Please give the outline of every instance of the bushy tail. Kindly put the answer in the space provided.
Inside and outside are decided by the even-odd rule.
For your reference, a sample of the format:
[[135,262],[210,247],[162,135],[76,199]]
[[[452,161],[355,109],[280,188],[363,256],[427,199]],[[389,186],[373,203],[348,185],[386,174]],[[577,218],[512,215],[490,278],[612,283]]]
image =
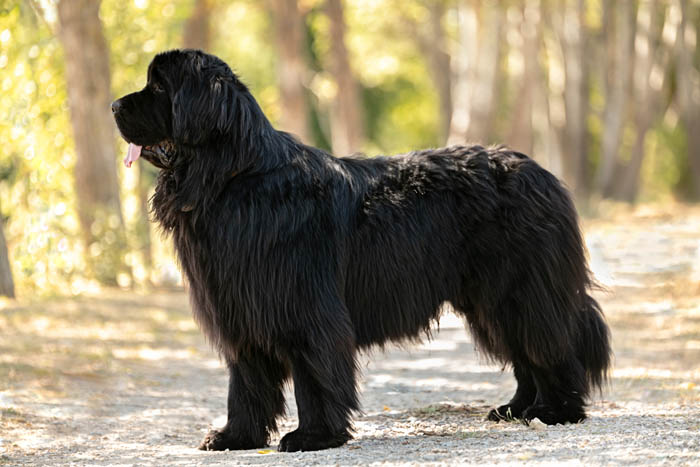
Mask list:
[[595,388],[601,391],[608,378],[611,365],[611,358],[612,352],[610,344],[610,333],[601,308],[597,301],[589,295],[586,295],[577,348],[578,358],[584,366],[589,389]]

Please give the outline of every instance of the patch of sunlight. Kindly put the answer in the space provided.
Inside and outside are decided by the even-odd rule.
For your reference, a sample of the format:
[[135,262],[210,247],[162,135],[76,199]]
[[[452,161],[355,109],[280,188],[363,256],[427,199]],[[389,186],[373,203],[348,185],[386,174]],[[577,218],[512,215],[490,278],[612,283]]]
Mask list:
[[464,329],[464,322],[461,318],[451,311],[451,307],[445,305],[445,313],[441,316],[439,328],[441,329],[454,329],[452,328],[460,329]]
[[178,350],[174,350],[166,348],[152,348],[148,347],[132,348],[123,348],[118,348],[112,349],[112,355],[118,359],[137,359],[151,361],[156,361],[164,359],[171,359],[182,360],[191,358],[193,354],[190,349]]
[[418,387],[438,387],[444,389],[451,387],[455,387],[456,385],[450,382],[448,379],[440,377],[433,377],[431,378],[417,379],[414,384]]
[[411,370],[423,370],[446,369],[450,362],[444,358],[423,358],[421,359],[412,360],[408,361],[404,360],[404,364],[401,366]]
[[95,295],[100,294],[101,288],[98,282],[94,280],[87,280],[83,278],[76,278],[71,284],[71,293],[74,295],[86,294],[91,295]]
[[41,317],[33,319],[30,323],[30,327],[36,331],[42,333],[46,331],[52,324],[48,317]]
[[653,314],[672,312],[674,308],[673,302],[669,300],[664,300],[656,302],[644,302],[637,305],[638,311],[642,313]]
[[222,365],[220,361],[216,359],[211,359],[206,361],[205,361],[203,365],[208,368],[217,369],[222,367]]
[[169,321],[167,313],[163,310],[159,308],[148,308],[145,310],[145,314],[155,321],[160,323],[164,323]]
[[613,378],[648,378],[667,379],[675,377],[675,376],[671,370],[663,369],[655,369],[640,367],[632,367],[628,368],[618,368],[613,370]]
[[500,373],[500,367],[484,363],[473,360],[469,357],[464,359],[426,358],[410,358],[407,359],[375,360],[371,363],[375,368],[379,368],[386,371],[404,370],[408,373],[413,370],[430,370],[453,371],[468,373],[473,372],[477,372]]
[[136,323],[112,323],[91,327],[73,327],[71,322],[64,320],[51,320],[47,318],[37,318],[32,320],[31,324],[38,333],[45,337],[64,339],[94,339],[102,341],[127,339],[145,342],[151,342],[155,340],[153,333],[142,330],[140,326]]
[[379,374],[377,375],[373,375],[369,378],[367,378],[372,380],[369,384],[370,386],[379,385],[383,385],[389,382],[393,379],[393,376],[389,374]]
[[475,391],[484,390],[493,390],[502,388],[502,384],[496,384],[488,382],[482,381],[484,382],[473,383],[475,384],[468,385],[468,388]]
[[13,405],[13,400],[10,396],[8,391],[0,391],[0,408],[5,408],[12,407]]
[[437,340],[428,341],[423,344],[421,348],[431,351],[452,351],[457,349],[458,345],[457,341]]
[[180,331],[194,331],[198,330],[197,326],[193,320],[189,319],[184,319],[182,320],[178,320],[173,324],[175,324],[175,328]]
[[700,239],[697,243],[697,247],[695,251],[694,260],[692,263],[690,275],[690,279],[695,282],[700,282]]

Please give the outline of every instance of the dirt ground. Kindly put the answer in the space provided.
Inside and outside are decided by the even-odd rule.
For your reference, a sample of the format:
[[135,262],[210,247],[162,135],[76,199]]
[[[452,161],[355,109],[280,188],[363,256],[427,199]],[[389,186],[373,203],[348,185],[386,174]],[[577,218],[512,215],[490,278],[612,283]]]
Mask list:
[[[217,357],[207,347],[191,318],[187,299],[183,291],[162,291],[146,294],[111,290],[94,297],[66,298],[37,302],[1,302],[0,307],[0,465],[350,465],[385,464],[400,465],[483,464],[651,464],[700,465],[700,209],[686,208],[672,216],[657,210],[641,208],[632,213],[612,213],[615,221],[591,220],[584,222],[593,271],[608,290],[597,294],[612,328],[615,362],[610,387],[590,405],[590,418],[582,424],[551,427],[485,422],[488,407],[508,401],[515,387],[511,373],[481,361],[459,319],[446,314],[432,342],[365,355],[362,382],[363,415],[357,417],[355,439],[344,447],[320,452],[287,454],[276,452],[277,435],[268,449],[234,452],[204,452],[194,449],[210,427],[225,423],[226,373]],[[296,406],[288,388],[288,416],[281,425],[282,435],[296,426]]]

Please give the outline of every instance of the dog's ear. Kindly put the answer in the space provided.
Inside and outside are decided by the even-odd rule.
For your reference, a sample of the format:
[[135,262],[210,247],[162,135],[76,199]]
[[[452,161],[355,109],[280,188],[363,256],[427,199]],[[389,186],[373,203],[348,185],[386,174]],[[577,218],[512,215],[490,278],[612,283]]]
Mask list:
[[185,80],[183,85],[175,94],[172,100],[173,124],[173,136],[175,140],[187,144],[196,145],[216,134],[228,132],[235,96],[231,80],[227,77],[222,75],[205,71],[201,71],[192,75],[196,77]]

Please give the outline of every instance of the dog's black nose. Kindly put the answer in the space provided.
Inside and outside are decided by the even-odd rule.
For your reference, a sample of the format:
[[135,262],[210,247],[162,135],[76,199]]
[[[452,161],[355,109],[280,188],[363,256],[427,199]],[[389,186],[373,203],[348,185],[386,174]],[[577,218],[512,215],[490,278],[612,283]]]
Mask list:
[[120,100],[116,100],[111,104],[111,108],[112,112],[116,114],[120,109],[121,108],[121,104]]

